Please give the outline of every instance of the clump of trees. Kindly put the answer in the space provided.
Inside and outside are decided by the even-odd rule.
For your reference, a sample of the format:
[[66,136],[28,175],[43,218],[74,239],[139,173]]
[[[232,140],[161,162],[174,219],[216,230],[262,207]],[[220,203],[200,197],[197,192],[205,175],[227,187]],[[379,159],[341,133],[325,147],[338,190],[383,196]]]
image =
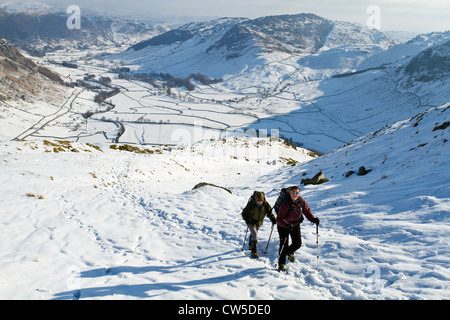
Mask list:
[[105,102],[105,100],[111,97],[120,93],[120,89],[116,88],[112,89],[114,90],[108,91],[101,91],[95,96],[94,101],[99,104]]
[[37,71],[44,76],[51,80],[55,82],[57,82],[68,87],[74,87],[74,84],[72,83],[65,82],[58,74],[45,67],[41,66],[38,66]]
[[192,74],[188,77],[205,85],[208,85],[223,82],[223,79],[212,79],[200,73],[196,73],[198,74]]
[[66,61],[64,61],[60,64],[63,66],[69,68],[77,69],[78,67],[78,65],[74,63]]
[[162,85],[170,89],[171,88],[183,87],[190,91],[195,90],[195,86],[192,84],[191,80],[197,81],[205,85],[211,85],[209,84],[219,83],[223,81],[222,79],[212,79],[200,73],[192,74],[188,77],[182,78],[175,77],[168,73],[147,73],[131,74],[123,72],[119,72],[119,79],[137,80],[146,82],[152,84],[155,88],[160,88],[158,81],[163,83]]
[[104,85],[107,86],[109,86],[110,85],[112,81],[111,78],[107,77],[100,77],[99,82]]

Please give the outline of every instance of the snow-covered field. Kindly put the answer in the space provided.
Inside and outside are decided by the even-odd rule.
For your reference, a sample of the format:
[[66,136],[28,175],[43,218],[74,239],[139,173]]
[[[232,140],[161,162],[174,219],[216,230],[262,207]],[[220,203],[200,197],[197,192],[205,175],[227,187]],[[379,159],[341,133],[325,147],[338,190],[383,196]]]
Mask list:
[[[9,299],[318,299],[450,299],[449,241],[450,181],[449,176],[448,119],[450,108],[448,104],[364,137],[323,157],[312,160],[303,149],[295,150],[279,142],[257,139],[231,138],[224,140],[206,141],[184,149],[149,147],[146,154],[109,149],[108,144],[100,144],[100,150],[89,144],[48,141],[3,142],[1,146],[1,263],[0,298]],[[248,250],[241,251],[245,233],[245,225],[239,215],[254,189],[265,191],[270,203],[274,203],[281,187],[298,184],[303,177],[312,177],[321,168],[329,182],[302,187],[302,194],[321,221],[319,232],[319,258],[316,257],[316,228],[304,222],[302,226],[303,247],[296,253],[296,263],[288,263],[287,274],[276,271],[278,236],[275,230],[266,253],[257,260],[250,259]],[[270,231],[270,223],[267,219],[260,233],[259,251],[264,251]],[[366,176],[343,176],[350,170],[358,171],[360,165],[371,171]],[[230,190],[208,186],[191,190],[199,182],[209,182]],[[295,166],[287,165],[285,158],[300,161]]]
[[[170,96],[160,82],[158,87],[146,82],[119,78],[111,69],[120,66],[119,62],[125,63],[133,69],[139,68],[132,65],[133,61],[115,61],[87,59],[84,52],[61,51],[49,54],[39,61],[42,65],[60,73],[66,81],[82,80],[88,75],[95,80],[89,83],[98,86],[102,77],[112,79],[109,87],[101,86],[106,92],[116,88],[121,92],[105,100],[114,106],[92,102],[96,93],[82,88],[68,89],[65,102],[61,105],[37,104],[28,113],[0,118],[0,125],[9,129],[0,131],[0,139],[5,140],[24,137],[68,139],[72,141],[100,143],[118,141],[122,143],[157,145],[186,145],[210,138],[221,138],[251,129],[257,130],[270,136],[272,130],[306,148],[326,153],[360,136],[377,130],[381,127],[414,115],[432,106],[443,105],[450,97],[450,92],[445,80],[419,84],[411,87],[402,86],[405,76],[398,71],[399,65],[404,65],[412,58],[426,48],[448,40],[449,33],[438,33],[416,38],[410,43],[382,50],[378,46],[360,45],[351,45],[324,50],[309,56],[292,55],[287,57],[280,53],[265,54],[257,66],[247,68],[238,73],[225,75],[224,82],[206,86],[192,80],[196,90],[190,91],[183,88],[172,88]],[[77,70],[58,66],[47,61],[70,61],[78,65]],[[26,132],[35,123],[45,123],[49,119],[53,120],[36,131]],[[195,72],[192,65],[187,62],[185,67]],[[11,112],[11,106],[1,105],[3,109]],[[83,115],[87,112],[94,113],[86,119]],[[352,75],[347,72],[360,70]]]
[[[92,102],[96,93],[82,88],[67,89],[67,97],[61,106],[45,104],[35,105],[31,113],[0,119],[5,129],[1,131],[0,139],[4,140],[27,137],[44,139],[53,138],[84,142],[115,142],[119,135],[119,143],[158,145],[188,145],[208,138],[221,138],[242,133],[253,135],[253,130],[262,135],[278,134],[310,149],[326,153],[364,134],[377,130],[387,123],[391,123],[425,110],[431,105],[442,104],[450,93],[447,87],[441,82],[421,88],[399,89],[392,79],[392,70],[374,70],[342,78],[329,78],[323,74],[324,70],[300,69],[297,76],[325,78],[321,80],[281,80],[282,73],[273,78],[273,86],[261,87],[254,84],[244,87],[249,75],[212,86],[202,85],[193,81],[196,86],[195,92],[180,88],[172,88],[170,97],[163,90],[147,83],[133,80],[118,79],[117,74],[110,73],[107,65],[98,66],[95,60],[87,64],[80,61],[78,70],[50,66],[69,80],[82,79],[86,74],[94,75],[96,80],[106,76],[112,79],[111,87],[120,89],[120,93],[106,100],[115,106]],[[95,113],[87,119],[83,115],[87,112]],[[270,69],[273,65],[269,64],[265,68]],[[260,79],[266,78],[260,73]]]

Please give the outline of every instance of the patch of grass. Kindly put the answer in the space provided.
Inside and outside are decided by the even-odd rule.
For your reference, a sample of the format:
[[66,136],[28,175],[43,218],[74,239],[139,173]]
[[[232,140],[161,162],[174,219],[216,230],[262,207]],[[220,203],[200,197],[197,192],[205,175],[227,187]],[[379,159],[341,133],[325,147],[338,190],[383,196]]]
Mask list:
[[288,158],[280,157],[280,160],[285,163],[285,165],[291,166],[295,166],[298,162],[297,160],[290,158]]
[[316,158],[318,157],[318,155],[315,151],[309,150],[307,151],[307,155],[311,157]]
[[[45,147],[49,147],[51,148],[44,151],[47,152],[52,152],[56,153],[63,152],[74,152],[79,153],[80,151],[91,152],[93,152],[87,148],[82,148],[76,149],[78,148],[73,147],[72,142],[64,140],[56,140],[52,142],[53,141],[44,140],[43,142]],[[100,147],[94,145],[87,142],[86,146],[97,150],[103,152]]]
[[36,195],[32,193],[26,193],[26,196],[32,198],[43,199],[45,198],[41,195]]
[[101,148],[95,145],[88,143],[86,143],[86,145],[92,148],[97,150],[98,151],[103,152]]
[[142,154],[153,154],[157,153],[160,154],[162,153],[159,149],[155,150],[148,149],[144,148],[140,148],[135,146],[133,146],[126,144],[118,145],[112,144],[114,145],[110,145],[110,149],[124,151],[137,153]]
[[[70,142],[69,141],[59,140],[54,141],[56,142],[47,141],[49,140],[44,140],[44,145],[48,147],[53,147],[52,151],[55,153],[70,151],[73,151],[73,148]],[[78,151],[79,150],[75,151],[78,152]]]

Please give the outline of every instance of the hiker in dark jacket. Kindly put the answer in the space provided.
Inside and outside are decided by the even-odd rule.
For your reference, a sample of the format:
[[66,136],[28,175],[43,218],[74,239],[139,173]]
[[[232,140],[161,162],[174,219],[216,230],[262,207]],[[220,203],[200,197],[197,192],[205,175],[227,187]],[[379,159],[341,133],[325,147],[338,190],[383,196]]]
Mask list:
[[242,217],[246,223],[250,232],[250,236],[249,247],[253,258],[258,258],[257,247],[258,236],[257,234],[260,228],[263,224],[264,219],[266,215],[270,219],[273,224],[276,224],[276,219],[272,212],[272,209],[270,205],[266,200],[263,192],[255,191],[245,207],[242,212]]
[[[300,195],[300,188],[297,186],[293,186],[288,189],[288,195],[280,205],[277,212],[277,227],[280,239],[280,244],[278,266],[280,271],[285,271],[286,255],[291,262],[295,262],[294,252],[300,248],[302,243],[301,238],[300,224],[303,220],[303,215],[310,221],[318,225],[319,225],[319,218],[314,217],[308,204]],[[288,244],[288,238],[290,234],[292,242],[289,246]]]

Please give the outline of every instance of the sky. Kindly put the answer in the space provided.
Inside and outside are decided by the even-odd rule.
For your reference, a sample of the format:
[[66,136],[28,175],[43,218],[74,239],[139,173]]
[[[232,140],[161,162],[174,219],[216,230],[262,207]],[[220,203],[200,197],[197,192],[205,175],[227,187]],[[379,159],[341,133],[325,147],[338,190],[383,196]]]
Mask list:
[[354,22],[375,27],[383,31],[397,30],[424,33],[450,30],[450,0],[181,0],[39,0],[39,2],[59,7],[67,7],[71,5],[77,5],[82,9],[94,9],[98,11],[115,11],[127,14],[135,14],[144,15],[150,18],[165,18],[176,16],[185,16],[213,18],[222,17],[239,17],[256,18],[269,15],[305,13],[313,13],[325,18],[343,21]]

